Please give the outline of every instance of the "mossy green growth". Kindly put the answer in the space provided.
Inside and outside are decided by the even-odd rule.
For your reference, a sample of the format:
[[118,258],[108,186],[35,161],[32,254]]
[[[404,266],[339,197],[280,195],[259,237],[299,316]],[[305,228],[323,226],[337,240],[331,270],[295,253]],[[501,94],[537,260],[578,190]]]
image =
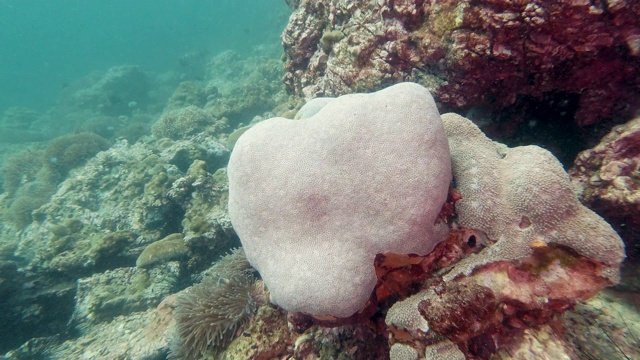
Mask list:
[[69,232],[73,233],[77,233],[81,232],[84,228],[84,224],[81,220],[73,218],[67,218],[63,223],[66,229],[67,228]]
[[136,238],[135,234],[129,231],[115,231],[117,232],[108,233],[92,243],[92,249],[95,253],[97,257],[102,258],[118,254],[128,245],[132,243]]
[[61,136],[51,141],[44,152],[45,164],[56,171],[63,177],[72,169],[82,164],[100,151],[105,150],[109,148],[109,142],[105,139],[93,133],[79,133],[77,134]]
[[9,195],[13,195],[21,185],[30,182],[35,181],[38,173],[43,165],[43,151],[38,151],[26,150],[10,156],[6,159],[2,170],[3,184],[4,189]]
[[50,239],[47,253],[51,258],[67,250],[71,247],[77,247],[77,243],[87,235],[81,233],[84,228],[84,224],[78,219],[69,218],[60,223],[52,225],[49,229],[53,236]]
[[172,95],[168,102],[168,109],[176,109],[191,105],[202,107],[206,103],[207,97],[205,91],[192,81],[185,81],[180,83]]
[[199,214],[189,219],[185,219],[185,228],[193,232],[196,236],[200,236],[213,229],[211,222],[207,221],[205,217]]
[[332,30],[328,30],[324,32],[319,42],[320,46],[326,53],[330,52],[334,44],[339,41],[345,36],[343,32],[339,30],[336,29]]
[[166,137],[175,140],[183,139],[201,132],[206,128],[216,124],[216,118],[208,112],[194,105],[190,105],[182,108],[166,111],[161,116],[151,127],[151,131],[154,136],[158,138]]
[[453,30],[460,27],[463,23],[464,12],[469,6],[465,3],[455,4],[447,3],[434,6],[429,23],[432,24],[432,30],[437,36],[442,37],[449,36]]
[[228,177],[227,173],[226,168],[220,168],[214,172],[212,176],[214,181],[215,186],[220,188],[224,188],[228,187]]
[[15,195],[13,200],[10,205],[6,214],[7,220],[14,224],[18,229],[22,229],[33,221],[33,211],[46,203],[55,192],[55,185],[38,182],[31,182],[19,188]]
[[561,247],[559,246],[551,245],[540,248],[535,248],[532,256],[524,262],[524,266],[530,273],[537,275],[550,270],[554,264],[558,264],[563,268],[572,268],[579,260],[580,255],[579,255],[570,249]]
[[69,230],[63,225],[57,224],[52,226],[51,226],[50,230],[52,234],[56,237],[63,237],[69,235]]
[[162,165],[156,165],[153,170],[152,170],[154,174],[147,184],[144,185],[144,193],[146,197],[154,198],[158,199],[162,198],[171,185],[172,179],[168,175],[166,171]]
[[150,268],[157,264],[179,259],[187,255],[188,253],[188,249],[184,242],[182,234],[178,233],[174,233],[147,246],[139,256],[136,262],[136,266],[140,268]]
[[249,126],[243,126],[238,128],[231,133],[227,139],[226,145],[227,149],[232,150],[240,136],[245,133],[248,129],[252,127],[252,125],[247,125]]
[[147,270],[139,269],[132,278],[130,282],[125,291],[128,296],[135,298],[140,298],[142,294],[153,282]]

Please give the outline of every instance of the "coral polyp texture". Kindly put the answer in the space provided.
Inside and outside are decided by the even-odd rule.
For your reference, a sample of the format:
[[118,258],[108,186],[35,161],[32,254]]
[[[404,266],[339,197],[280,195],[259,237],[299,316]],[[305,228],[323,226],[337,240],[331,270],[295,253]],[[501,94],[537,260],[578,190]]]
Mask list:
[[[456,202],[457,225],[484,232],[488,239],[485,249],[475,254],[471,254],[425,281],[420,292],[393,305],[387,313],[386,322],[392,333],[391,344],[402,343],[424,354],[428,345],[441,341],[443,336],[457,345],[468,358],[485,358],[496,351],[517,352],[531,330],[553,321],[559,314],[575,305],[577,301],[588,299],[604,287],[618,283],[620,265],[625,256],[623,242],[608,223],[578,202],[568,176],[561,165],[547,150],[534,146],[510,148],[491,141],[469,120],[455,114],[444,114],[442,118],[450,146],[454,181],[462,198]],[[550,340],[540,344],[542,351],[571,353],[559,331],[552,326],[544,335]]]
[[[534,248],[551,244],[560,245],[575,250],[579,254],[603,264],[597,271],[612,283],[617,283],[619,276],[619,266],[625,256],[624,246],[620,238],[607,222],[579,202],[567,174],[558,161],[551,153],[537,146],[525,146],[510,148],[490,140],[469,120],[455,114],[444,114],[443,118],[452,153],[452,166],[457,187],[463,196],[456,204],[459,224],[464,227],[482,230],[496,243],[481,258],[472,256],[457,265],[461,272],[468,274],[476,267],[490,262],[517,259],[529,256]],[[447,275],[452,278],[456,272]]]
[[586,150],[579,154],[575,161],[574,167],[569,171],[575,184],[579,190],[581,200],[603,216],[615,226],[627,244],[629,256],[640,257],[640,201],[640,117],[615,128],[607,135],[594,148]]
[[346,318],[365,306],[377,281],[373,264],[376,254],[386,252],[427,254],[443,237],[434,224],[447,195],[451,176],[448,144],[436,106],[429,92],[422,86],[412,83],[402,83],[371,94],[352,94],[333,99],[308,118],[297,120],[275,118],[256,124],[238,139],[228,165],[229,187],[229,213],[233,226],[240,238],[250,263],[259,271],[271,294],[271,301],[289,311]]
[[401,81],[416,81],[428,86],[437,100],[453,109],[468,109],[479,104],[490,104],[496,111],[513,104],[520,98],[542,99],[562,94],[576,100],[574,119],[577,124],[588,125],[624,111],[640,99],[637,88],[640,84],[640,4],[636,1],[618,1],[612,2],[573,0],[533,1],[483,0],[408,1],[325,0],[321,1],[303,1],[293,13],[282,38],[287,58],[285,82],[295,94],[306,97],[331,96],[377,88]]

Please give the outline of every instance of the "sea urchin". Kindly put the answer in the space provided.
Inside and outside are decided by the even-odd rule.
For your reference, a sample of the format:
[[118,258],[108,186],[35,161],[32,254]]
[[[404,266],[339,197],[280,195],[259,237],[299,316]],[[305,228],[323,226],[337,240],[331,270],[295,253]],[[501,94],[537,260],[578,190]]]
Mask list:
[[[198,359],[209,353],[216,353],[229,344],[239,330],[253,315],[260,303],[262,283],[256,281],[255,277],[249,275],[245,272],[237,272],[232,276],[222,277],[218,274],[208,277],[199,284],[195,285],[183,293],[177,298],[174,313],[178,340],[173,345],[171,351],[171,358]],[[238,252],[234,252],[226,257],[238,256]],[[245,256],[242,251],[240,256]]]

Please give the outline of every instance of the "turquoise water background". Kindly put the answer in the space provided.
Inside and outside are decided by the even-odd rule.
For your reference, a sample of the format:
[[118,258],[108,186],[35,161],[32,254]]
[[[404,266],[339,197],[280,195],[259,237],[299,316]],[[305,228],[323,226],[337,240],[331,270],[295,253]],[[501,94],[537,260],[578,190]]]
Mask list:
[[22,106],[44,111],[55,102],[58,94],[68,83],[92,71],[103,71],[113,66],[126,64],[139,65],[146,71],[163,71],[175,66],[179,57],[188,52],[207,52],[212,54],[229,49],[242,53],[262,44],[276,44],[290,12],[283,0],[236,1],[232,0],[136,0],[0,0],[0,113],[10,106]]

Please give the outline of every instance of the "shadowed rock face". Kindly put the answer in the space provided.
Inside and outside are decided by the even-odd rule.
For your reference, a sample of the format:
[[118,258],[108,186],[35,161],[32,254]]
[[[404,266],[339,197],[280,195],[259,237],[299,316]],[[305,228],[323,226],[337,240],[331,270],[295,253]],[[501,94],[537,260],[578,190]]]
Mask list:
[[581,200],[613,225],[626,243],[628,257],[636,259],[640,257],[640,118],[635,118],[627,123],[615,128],[594,147],[580,153],[576,159],[574,166],[569,172],[579,192]]
[[446,198],[451,177],[448,144],[435,104],[428,91],[417,84],[403,83],[372,94],[357,94],[340,97],[331,101],[308,118],[300,120],[270,119],[256,125],[241,136],[235,146],[228,166],[229,184],[229,213],[250,262],[260,273],[271,293],[271,300],[289,311],[343,317],[350,316],[365,305],[376,283],[373,261],[377,253],[388,252],[426,254],[443,238],[435,232],[434,222]]

